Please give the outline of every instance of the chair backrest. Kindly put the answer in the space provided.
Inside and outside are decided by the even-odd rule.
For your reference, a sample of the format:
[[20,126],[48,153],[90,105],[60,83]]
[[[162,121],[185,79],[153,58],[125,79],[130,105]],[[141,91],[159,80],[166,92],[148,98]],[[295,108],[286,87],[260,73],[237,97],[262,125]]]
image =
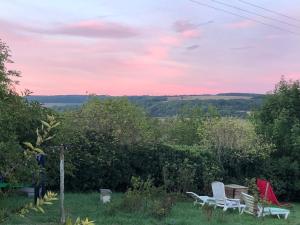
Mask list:
[[240,194],[242,194],[242,198],[244,201],[246,206],[245,208],[245,212],[250,213],[248,214],[256,215],[257,213],[257,204],[255,202],[255,198],[252,196],[243,192]]
[[223,204],[225,200],[226,196],[225,192],[225,188],[224,183],[217,181],[213,181],[211,185],[212,185],[213,196],[215,199],[218,205],[219,204]]

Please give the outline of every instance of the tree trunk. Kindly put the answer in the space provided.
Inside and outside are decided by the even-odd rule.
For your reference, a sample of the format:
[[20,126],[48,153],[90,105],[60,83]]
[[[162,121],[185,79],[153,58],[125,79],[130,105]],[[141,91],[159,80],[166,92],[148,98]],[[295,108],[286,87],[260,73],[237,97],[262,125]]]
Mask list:
[[60,220],[61,224],[65,224],[65,219],[64,202],[64,146],[61,146],[60,155],[60,213],[61,217]]

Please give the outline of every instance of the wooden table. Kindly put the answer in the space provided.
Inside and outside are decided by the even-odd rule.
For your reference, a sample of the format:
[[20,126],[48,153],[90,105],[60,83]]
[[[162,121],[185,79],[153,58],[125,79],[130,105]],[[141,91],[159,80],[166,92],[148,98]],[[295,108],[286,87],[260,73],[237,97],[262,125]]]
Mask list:
[[237,199],[241,199],[241,194],[242,192],[247,193],[248,193],[248,187],[243,186],[235,184],[227,184],[229,185],[225,185],[225,189],[226,197],[231,198]]

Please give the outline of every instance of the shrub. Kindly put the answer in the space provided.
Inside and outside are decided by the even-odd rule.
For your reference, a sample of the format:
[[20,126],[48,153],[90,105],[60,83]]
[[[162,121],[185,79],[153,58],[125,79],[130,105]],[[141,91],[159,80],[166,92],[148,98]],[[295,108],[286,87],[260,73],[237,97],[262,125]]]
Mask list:
[[164,186],[167,191],[176,191],[181,193],[185,193],[187,191],[195,189],[195,177],[196,173],[197,165],[193,163],[187,158],[184,158],[182,162],[178,163],[171,163],[167,162],[166,165],[164,165],[162,170]]
[[165,192],[162,188],[158,188],[153,185],[153,180],[149,178],[145,181],[140,178],[136,177],[132,177],[131,181],[133,187],[129,188],[121,202],[118,204],[112,203],[106,210],[107,215],[114,215],[117,210],[121,210],[129,213],[136,212],[145,214],[160,219],[168,215],[171,210],[175,200],[174,196],[171,195]]

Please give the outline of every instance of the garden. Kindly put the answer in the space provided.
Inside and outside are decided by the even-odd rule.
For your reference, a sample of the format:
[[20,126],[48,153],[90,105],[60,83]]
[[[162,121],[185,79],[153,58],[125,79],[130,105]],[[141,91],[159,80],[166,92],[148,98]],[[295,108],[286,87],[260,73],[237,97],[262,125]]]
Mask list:
[[[222,117],[214,107],[203,108],[199,107],[183,108],[176,117],[156,118],[150,116],[141,108],[123,98],[101,100],[91,95],[88,101],[80,108],[59,112],[44,107],[39,103],[25,100],[30,91],[25,91],[21,95],[15,91],[15,82],[21,74],[17,71],[10,70],[12,61],[8,46],[0,41],[0,210],[0,224],[106,224],[110,225],[133,224],[292,224],[300,225],[300,80],[288,81],[282,79],[270,93],[265,96],[262,106],[254,109],[245,119],[233,117]],[[192,192],[202,196],[216,196],[211,184],[215,181],[220,181],[225,184],[237,184],[246,187],[256,206],[279,208],[288,210],[289,214],[287,219],[279,219],[274,215],[258,216],[257,210],[252,215],[241,212],[243,202],[238,202],[239,207],[223,211],[216,198],[214,204],[193,204],[194,200],[185,192]],[[108,189],[112,191],[111,198],[106,204],[100,198],[100,189]],[[269,181],[265,192],[261,192],[256,185],[257,178]],[[268,194],[271,189],[273,193],[285,206],[271,204]],[[31,199],[21,192],[22,188],[30,188]]]

